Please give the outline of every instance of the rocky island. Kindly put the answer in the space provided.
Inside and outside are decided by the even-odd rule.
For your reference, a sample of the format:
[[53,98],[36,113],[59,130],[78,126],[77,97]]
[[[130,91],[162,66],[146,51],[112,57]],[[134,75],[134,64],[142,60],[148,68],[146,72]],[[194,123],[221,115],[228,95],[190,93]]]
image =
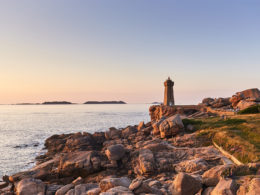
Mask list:
[[[3,177],[3,182],[0,183],[0,194],[35,195],[39,194],[44,195],[117,195],[121,194],[128,195],[154,194],[163,195],[171,194],[176,195],[247,195],[260,194],[260,113],[259,103],[260,93],[259,89],[250,89],[236,94],[230,98],[215,99],[211,98],[204,99],[200,105],[180,106],[174,105],[173,94],[167,95],[174,92],[167,87],[173,87],[173,83],[167,81],[164,105],[151,105],[150,110],[151,121],[147,123],[141,122],[137,125],[119,129],[112,127],[105,132],[64,134],[51,136],[45,142],[46,153],[36,158],[37,162],[36,166],[30,170]],[[239,105],[243,105],[243,109],[239,110]]]
[[71,102],[65,101],[52,101],[50,102],[44,102],[41,104],[46,105],[53,105],[66,104],[73,104]]
[[126,104],[126,102],[122,101],[88,101],[83,104]]

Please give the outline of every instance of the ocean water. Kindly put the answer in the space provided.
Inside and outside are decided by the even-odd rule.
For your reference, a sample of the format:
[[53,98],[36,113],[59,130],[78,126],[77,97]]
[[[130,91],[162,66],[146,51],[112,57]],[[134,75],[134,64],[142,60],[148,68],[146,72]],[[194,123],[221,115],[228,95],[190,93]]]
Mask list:
[[54,134],[70,133],[77,132],[88,132],[92,133],[96,131],[106,131],[110,127],[124,128],[128,125],[134,125],[142,121],[149,122],[149,104],[129,104],[107,105],[88,105],[74,104],[72,105],[0,105],[0,181],[3,175],[10,175],[17,172],[29,169],[34,165],[36,156],[45,152],[43,149],[45,139]]

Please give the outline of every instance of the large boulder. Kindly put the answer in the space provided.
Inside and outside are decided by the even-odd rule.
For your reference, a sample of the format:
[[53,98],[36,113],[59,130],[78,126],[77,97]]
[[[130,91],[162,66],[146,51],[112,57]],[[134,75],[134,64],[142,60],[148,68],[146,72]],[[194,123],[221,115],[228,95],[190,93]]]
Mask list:
[[238,188],[238,186],[235,181],[236,180],[230,179],[223,179],[225,178],[221,179],[217,185],[213,190],[211,193],[211,195],[236,195],[236,192]]
[[222,177],[224,172],[228,170],[229,168],[230,170],[230,165],[217,165],[219,166],[215,166],[203,173],[205,174],[202,175],[203,183],[207,186],[213,186],[217,185],[217,184]]
[[117,144],[115,145],[109,146],[105,152],[109,160],[115,160],[115,161],[119,160],[123,158],[125,154],[125,149],[123,145],[121,144]]
[[121,138],[121,136],[122,132],[119,130],[113,127],[112,127],[108,129],[110,130],[108,131],[106,131],[105,134],[105,138],[109,140],[109,139],[113,139],[112,140]]
[[245,195],[253,195],[260,194],[260,178],[256,178],[252,179],[249,185],[248,193]]
[[22,180],[17,184],[16,193],[17,191],[17,195],[45,195],[46,187],[46,185],[40,180],[31,178],[27,178]]
[[94,188],[87,191],[87,195],[99,195],[101,193],[101,189],[98,187],[96,188]]
[[141,179],[137,179],[139,178],[135,179],[134,179],[129,187],[130,191],[131,190],[136,194],[154,194],[161,195],[162,193],[161,191],[157,189],[152,187],[146,183]]
[[154,173],[155,165],[154,155],[150,149],[142,149],[141,151],[140,149],[138,160],[138,167],[135,167],[135,172],[136,170],[137,174],[144,175],[149,175],[153,173]]
[[202,100],[202,104],[206,106],[210,106],[213,101],[214,103],[214,99],[212,98],[205,98]]
[[97,152],[93,151],[79,151],[81,152],[68,153],[61,157],[58,169],[59,174],[63,176],[72,176],[76,177],[81,176],[86,176],[92,173],[94,173],[101,170],[101,163],[105,161],[104,160],[101,155]]
[[131,180],[129,178],[125,177],[120,177],[122,178],[106,178],[101,180],[99,184],[99,188],[100,187],[102,192],[104,192],[110,189],[111,188],[113,188],[117,186],[122,186],[128,188],[131,183]]
[[219,98],[215,99],[212,103],[211,101],[211,106],[214,108],[219,108],[230,105],[231,103],[229,99],[231,98]]
[[74,190],[75,190],[74,194],[77,195],[87,194],[88,191],[95,188],[98,188],[98,184],[92,183],[88,183],[86,184],[82,184],[76,185]]
[[152,135],[160,135],[160,131],[159,127],[161,123],[165,120],[165,117],[163,117],[158,121],[153,123],[152,125],[153,131],[152,130]]
[[192,195],[196,194],[200,190],[202,186],[200,182],[198,180],[191,176],[187,174],[183,173],[179,173],[174,180],[172,186],[171,185],[171,190],[173,195]]
[[258,104],[259,103],[252,101],[243,100],[239,101],[239,102],[236,107],[240,110],[242,110],[254,105]]
[[101,193],[101,195],[134,195],[134,193],[126,187],[120,186],[115,186],[117,187],[110,188],[108,191]]
[[74,185],[72,184],[68,184],[62,187],[56,191],[55,195],[64,195],[65,194],[70,190],[74,188]]
[[254,101],[256,102],[260,101],[260,93],[259,89],[255,88],[251,88],[253,89],[248,89],[241,92],[238,92],[230,98],[230,102],[231,102],[233,107],[237,107],[237,104],[242,100]]
[[237,192],[237,195],[256,195],[260,194],[260,178],[253,178],[248,184],[247,182],[240,186],[240,187]]
[[134,127],[130,126],[128,127],[123,130],[122,131],[122,136],[123,138],[127,138],[136,134],[138,130]]
[[161,138],[165,138],[174,136],[178,134],[184,130],[184,126],[181,118],[179,114],[172,116],[166,119],[161,123],[159,127],[160,133]]

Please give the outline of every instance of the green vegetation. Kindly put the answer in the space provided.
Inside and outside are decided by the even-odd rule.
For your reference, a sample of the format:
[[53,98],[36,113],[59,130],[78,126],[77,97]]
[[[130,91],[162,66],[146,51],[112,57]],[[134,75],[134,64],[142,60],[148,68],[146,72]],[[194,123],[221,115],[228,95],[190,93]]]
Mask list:
[[254,115],[241,115],[231,116],[227,119],[222,119],[218,117],[203,119],[184,119],[183,122],[185,126],[192,124],[197,132],[198,138],[205,140],[205,143],[212,143],[213,141],[234,156],[239,160],[244,163],[253,162],[260,162],[260,114],[256,114]]
[[242,114],[240,115],[245,114],[253,114],[260,113],[260,105],[256,105],[252,106],[238,112],[238,114]]

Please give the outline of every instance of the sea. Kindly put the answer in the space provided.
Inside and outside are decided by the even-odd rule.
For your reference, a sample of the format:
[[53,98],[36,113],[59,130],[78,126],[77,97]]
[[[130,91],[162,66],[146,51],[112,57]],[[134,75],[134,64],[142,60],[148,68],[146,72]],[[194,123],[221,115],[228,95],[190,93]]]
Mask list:
[[106,131],[111,127],[122,128],[131,125],[135,125],[142,121],[147,122],[150,120],[148,111],[150,104],[104,104],[100,105],[78,104],[72,104],[68,105],[0,105],[0,181],[3,175],[11,175],[15,173],[29,169],[35,165],[35,157],[46,152],[44,149],[44,140],[54,134],[82,132],[87,132],[92,133],[97,132]]

